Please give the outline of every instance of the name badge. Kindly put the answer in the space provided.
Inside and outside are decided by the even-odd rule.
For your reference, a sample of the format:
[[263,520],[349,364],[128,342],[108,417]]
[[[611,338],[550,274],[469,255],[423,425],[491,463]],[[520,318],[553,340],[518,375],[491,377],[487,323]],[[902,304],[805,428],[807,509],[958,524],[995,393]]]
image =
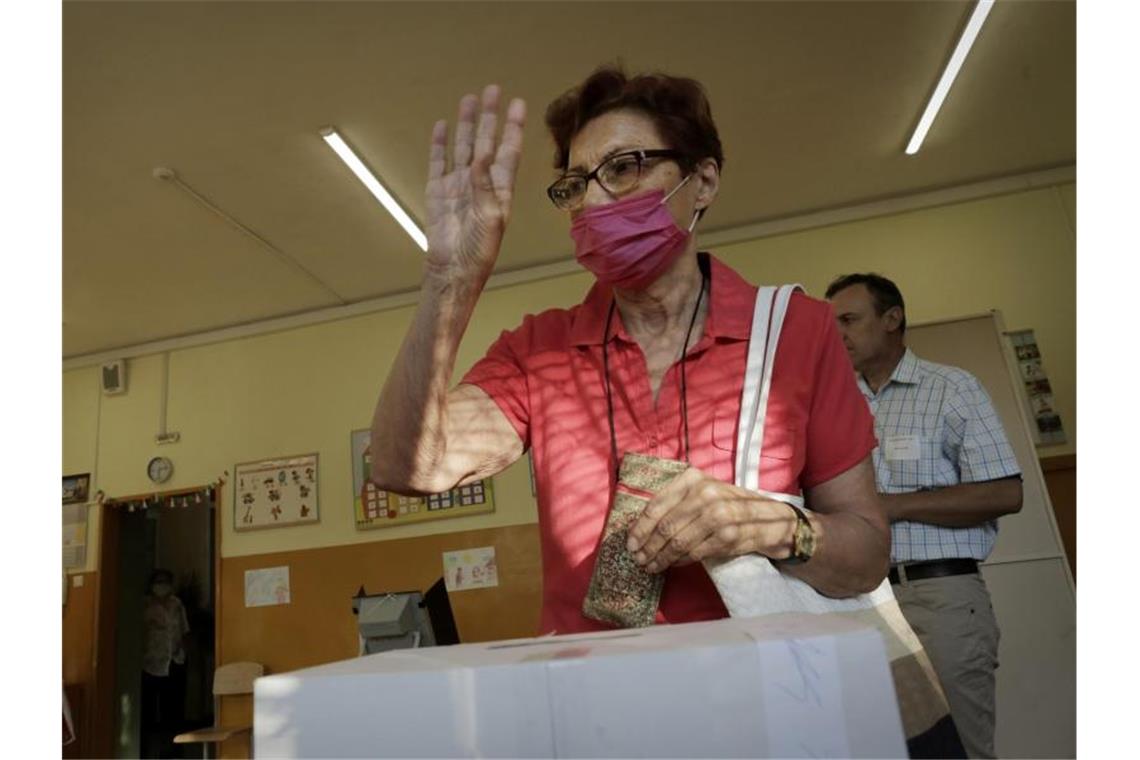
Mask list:
[[918,435],[913,434],[909,435],[892,435],[886,437],[883,447],[885,459],[889,461],[916,461],[920,459],[920,444]]

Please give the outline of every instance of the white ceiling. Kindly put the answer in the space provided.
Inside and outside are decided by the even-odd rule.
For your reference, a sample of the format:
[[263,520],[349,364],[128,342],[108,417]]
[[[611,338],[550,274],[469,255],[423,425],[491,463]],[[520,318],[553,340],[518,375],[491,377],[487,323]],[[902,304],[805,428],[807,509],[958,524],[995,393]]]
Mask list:
[[[999,0],[920,154],[908,158],[902,150],[972,8],[972,2],[415,2],[70,2],[63,3],[63,348],[70,357],[416,290],[422,253],[321,141],[318,128],[334,124],[416,218],[422,220],[427,141],[434,119],[453,116],[458,97],[493,81],[528,101],[530,116],[513,220],[497,268],[501,272],[564,260],[572,254],[566,220],[545,200],[553,148],[540,118],[548,102],[602,63],[620,59],[633,71],[656,69],[696,77],[707,86],[727,157],[720,198],[702,226],[714,230],[1012,174],[1075,164],[1075,3]],[[172,168],[185,183],[317,277],[320,285],[169,183],[151,176],[156,166]]]

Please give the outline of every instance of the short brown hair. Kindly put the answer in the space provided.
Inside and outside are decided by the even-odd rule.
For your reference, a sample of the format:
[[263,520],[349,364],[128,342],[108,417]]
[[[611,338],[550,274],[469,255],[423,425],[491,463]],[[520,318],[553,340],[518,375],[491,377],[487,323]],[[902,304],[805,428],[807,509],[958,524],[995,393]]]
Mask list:
[[704,158],[714,158],[719,169],[723,167],[724,159],[722,147],[706,93],[702,85],[694,79],[657,73],[628,76],[619,65],[607,65],[596,70],[580,85],[569,90],[552,102],[546,110],[545,121],[555,143],[554,169],[562,170],[568,169],[570,141],[591,119],[610,111],[625,108],[641,111],[652,120],[668,147],[681,152],[684,157],[679,161],[689,172]]

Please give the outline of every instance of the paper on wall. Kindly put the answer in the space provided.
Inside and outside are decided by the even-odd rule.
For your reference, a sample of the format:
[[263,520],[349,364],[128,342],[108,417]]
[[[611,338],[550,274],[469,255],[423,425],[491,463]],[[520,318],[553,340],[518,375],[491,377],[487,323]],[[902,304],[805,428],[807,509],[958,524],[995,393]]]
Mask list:
[[252,607],[277,605],[290,603],[290,589],[289,570],[288,566],[247,570],[244,577],[245,595],[245,607]]
[[497,567],[494,547],[480,547],[443,553],[444,575],[446,588],[449,592],[484,587],[498,586]]
[[86,545],[88,504],[81,504],[63,505],[63,529],[62,540],[63,568],[83,568],[86,563]]

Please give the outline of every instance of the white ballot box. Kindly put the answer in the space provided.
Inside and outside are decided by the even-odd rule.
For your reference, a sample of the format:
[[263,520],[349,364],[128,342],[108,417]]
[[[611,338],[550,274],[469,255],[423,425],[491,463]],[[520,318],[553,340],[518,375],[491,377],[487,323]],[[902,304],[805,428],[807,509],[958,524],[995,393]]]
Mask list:
[[392,651],[258,679],[254,688],[254,756],[270,758],[493,757],[906,757],[905,742],[884,644],[878,631],[831,615],[791,614],[757,619],[737,619],[596,633]]

